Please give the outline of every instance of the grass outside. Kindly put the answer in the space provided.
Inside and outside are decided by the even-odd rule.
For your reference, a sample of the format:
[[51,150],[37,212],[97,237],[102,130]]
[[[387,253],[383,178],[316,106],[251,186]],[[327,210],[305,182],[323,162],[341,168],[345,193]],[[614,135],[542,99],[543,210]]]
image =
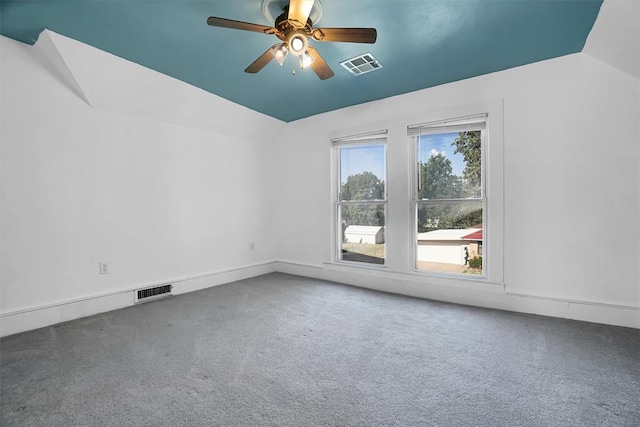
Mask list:
[[373,257],[384,259],[385,255],[385,244],[375,244],[353,243],[343,243],[342,246],[343,251],[347,251]]

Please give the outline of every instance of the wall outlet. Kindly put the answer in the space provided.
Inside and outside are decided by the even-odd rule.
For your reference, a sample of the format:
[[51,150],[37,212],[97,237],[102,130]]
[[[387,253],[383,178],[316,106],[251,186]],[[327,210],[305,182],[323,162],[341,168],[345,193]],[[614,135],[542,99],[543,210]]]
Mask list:
[[102,274],[108,274],[109,272],[109,263],[107,262],[99,262],[99,273]]
[[255,245],[252,241],[252,243],[250,243],[249,248],[251,251],[255,250]]

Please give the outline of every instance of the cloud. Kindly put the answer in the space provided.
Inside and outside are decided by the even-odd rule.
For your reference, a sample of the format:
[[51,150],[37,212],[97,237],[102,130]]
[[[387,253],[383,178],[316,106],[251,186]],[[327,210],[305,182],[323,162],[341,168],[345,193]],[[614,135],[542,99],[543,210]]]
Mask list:
[[441,151],[439,152],[434,148],[430,150],[430,155],[431,157],[435,157],[439,155],[445,157],[446,155],[445,151]]

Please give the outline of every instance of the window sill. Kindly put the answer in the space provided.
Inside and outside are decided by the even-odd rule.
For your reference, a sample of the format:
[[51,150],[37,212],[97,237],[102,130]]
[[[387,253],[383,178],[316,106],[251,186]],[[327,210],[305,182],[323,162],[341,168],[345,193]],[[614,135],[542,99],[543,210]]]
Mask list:
[[372,264],[368,264],[355,262],[336,260],[329,262],[324,262],[323,265],[324,267],[333,268],[333,267],[338,268],[353,268],[369,270],[378,271],[390,271],[388,265]]
[[394,271],[385,265],[363,265],[358,263],[354,263],[338,261],[333,261],[329,262],[324,262],[322,268],[335,271],[347,271],[369,273],[381,272],[390,277],[401,278],[433,284],[448,286],[466,286],[473,285],[490,288],[500,287],[504,288],[504,283],[489,280],[486,276],[478,277],[467,277],[466,275],[448,274],[440,274],[432,272],[427,272],[419,270],[405,271]]
[[489,280],[489,278],[485,275],[475,275],[459,274],[451,273],[447,274],[430,271],[414,269],[406,274],[408,274],[417,277],[433,278],[434,279],[446,281],[455,281],[472,282],[491,285],[500,286],[504,286],[504,283]]

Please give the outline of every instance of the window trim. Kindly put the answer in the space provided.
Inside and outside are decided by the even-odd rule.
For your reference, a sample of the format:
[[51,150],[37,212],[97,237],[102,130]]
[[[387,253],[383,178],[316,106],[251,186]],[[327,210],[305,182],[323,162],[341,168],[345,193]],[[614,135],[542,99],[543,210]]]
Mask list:
[[[488,143],[487,130],[487,114],[480,114],[469,117],[455,118],[433,122],[426,125],[407,126],[408,136],[411,140],[413,169],[412,174],[412,191],[410,204],[413,233],[412,241],[413,247],[412,268],[414,272],[465,278],[472,277],[483,280],[487,278],[486,270],[484,264],[485,256],[483,262],[482,275],[473,275],[462,273],[456,273],[433,270],[421,269],[417,267],[418,261],[418,232],[417,228],[418,210],[420,206],[429,205],[429,202],[439,203],[456,202],[482,202],[482,222],[484,231],[484,224],[488,222],[485,176],[486,163],[485,154]],[[481,131],[481,162],[480,197],[473,198],[436,199],[430,200],[418,199],[417,195],[420,189],[419,149],[418,151],[419,137],[426,135],[435,135],[447,133],[455,133],[465,131]],[[488,238],[483,235],[483,241]],[[428,132],[421,132],[426,128]]]
[[[384,231],[386,236],[387,231],[387,220],[389,212],[388,168],[388,129],[383,129],[378,131],[361,133],[343,137],[331,138],[331,145],[333,161],[332,180],[332,191],[331,195],[332,199],[332,245],[331,262],[339,264],[365,268],[382,269],[388,269],[387,263],[386,244],[386,238],[385,236],[385,255],[383,264],[377,264],[346,260],[340,258],[342,247],[341,243],[342,233],[340,217],[340,210],[341,206],[355,205],[384,205],[385,215],[385,220]],[[346,201],[340,200],[341,178],[341,147],[351,147],[360,145],[382,145],[384,148],[384,184],[384,199],[380,200],[350,200]]]
[[[473,281],[504,285],[504,203],[503,104],[501,100],[434,112],[415,124],[407,125],[407,138],[411,153],[410,158],[409,209],[411,233],[409,267],[408,271],[412,274],[421,276],[468,282]],[[474,119],[484,116],[485,126],[482,143],[482,156],[483,172],[482,176],[483,214],[483,276],[432,271],[417,268],[417,230],[416,225],[418,201],[416,197],[417,193],[417,182],[416,178],[417,160],[416,138],[411,135],[412,129],[433,124],[434,134],[439,132],[437,124],[455,123],[467,119]]]

